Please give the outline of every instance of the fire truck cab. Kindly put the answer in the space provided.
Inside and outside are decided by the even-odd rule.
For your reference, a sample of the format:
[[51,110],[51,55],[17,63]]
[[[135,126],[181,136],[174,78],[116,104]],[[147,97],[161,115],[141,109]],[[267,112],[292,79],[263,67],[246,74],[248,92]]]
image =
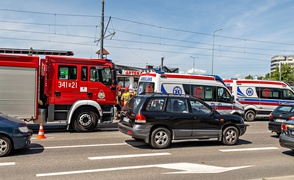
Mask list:
[[294,92],[285,82],[279,81],[255,80],[249,80],[224,80],[226,85],[232,92],[235,98],[235,100],[240,102],[244,106],[245,114],[244,118],[248,121],[252,121],[258,118],[269,118],[270,113],[278,106],[283,103],[294,102]]
[[98,123],[111,123],[115,114],[115,106],[117,102],[116,81],[116,70],[111,60],[103,59],[74,58],[72,57],[51,55],[47,52],[44,57],[9,54],[0,54],[0,112],[12,116],[28,121],[33,119],[34,123],[59,122],[63,122],[67,123],[67,128],[73,128],[77,131],[92,131],[96,127]]
[[198,98],[203,100],[209,104],[215,109],[222,114],[233,114],[241,116],[245,115],[244,114],[243,108],[239,103],[235,101],[231,93],[227,88],[220,77],[216,76],[208,75],[194,75],[190,74],[170,73],[166,73],[156,70],[147,70],[141,73],[139,80],[138,91],[139,94],[143,93],[158,92],[176,94],[187,94]]

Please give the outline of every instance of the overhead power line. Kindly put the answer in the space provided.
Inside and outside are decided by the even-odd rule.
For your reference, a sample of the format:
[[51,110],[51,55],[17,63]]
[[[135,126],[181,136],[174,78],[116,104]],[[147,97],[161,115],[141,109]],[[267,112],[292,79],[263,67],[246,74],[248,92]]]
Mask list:
[[[185,30],[181,29],[166,27],[156,25],[129,20],[112,16],[113,19],[117,19],[117,20],[139,24],[147,26],[159,28],[163,29],[189,33],[203,35],[208,36],[212,36],[212,34]],[[6,11],[24,13],[42,14],[47,15],[69,16],[84,17],[93,17],[95,18],[100,17],[102,16],[92,15],[75,14],[59,13],[50,13],[46,12],[30,11],[19,10],[7,9],[0,8],[0,11]],[[263,43],[278,44],[285,45],[289,45],[293,46],[294,44],[292,43],[277,42],[271,41],[267,41],[259,40],[249,39],[234,37],[229,36],[215,35],[215,37],[219,37],[223,38],[239,40],[245,41],[249,42],[248,41]]]

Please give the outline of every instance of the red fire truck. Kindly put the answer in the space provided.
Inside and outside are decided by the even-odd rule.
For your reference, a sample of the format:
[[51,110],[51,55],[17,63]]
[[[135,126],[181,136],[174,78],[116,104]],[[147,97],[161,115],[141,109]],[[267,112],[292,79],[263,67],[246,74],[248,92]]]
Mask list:
[[[117,102],[116,79],[116,70],[112,61],[107,59],[74,58],[70,57],[74,52],[52,51],[44,50],[44,51],[13,49],[14,50],[0,49],[0,112],[21,119],[28,121],[32,120],[36,123],[57,122],[63,122],[67,123],[67,129],[73,128],[77,131],[91,131],[96,127],[98,123],[111,123],[115,114],[115,106]],[[33,54],[44,55],[40,57]],[[26,53],[30,55],[21,55]]]

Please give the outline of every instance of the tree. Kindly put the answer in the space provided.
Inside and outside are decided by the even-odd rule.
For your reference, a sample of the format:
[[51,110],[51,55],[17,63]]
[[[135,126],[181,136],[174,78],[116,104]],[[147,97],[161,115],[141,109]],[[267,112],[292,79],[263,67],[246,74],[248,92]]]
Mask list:
[[[293,70],[289,64],[281,64],[281,71],[282,69],[281,74],[281,80],[284,81],[290,81],[294,79],[293,75],[294,71]],[[273,81],[274,80],[280,80],[280,71],[278,66],[277,66],[275,71],[273,72],[271,77]]]
[[253,76],[249,75],[244,78],[246,79],[253,79]]
[[271,73],[267,73],[264,78],[266,80],[271,80]]
[[[294,68],[290,68],[292,67],[290,65],[285,63],[286,64],[281,64],[282,68],[282,72],[281,73],[282,75],[281,80],[283,81],[290,82],[294,83]],[[259,81],[260,80],[264,79],[265,80],[280,80],[280,77],[279,66],[277,66],[274,72],[267,73],[265,76],[266,77],[260,76],[258,76]],[[253,76],[249,75],[244,77],[246,78],[244,79],[253,79]]]

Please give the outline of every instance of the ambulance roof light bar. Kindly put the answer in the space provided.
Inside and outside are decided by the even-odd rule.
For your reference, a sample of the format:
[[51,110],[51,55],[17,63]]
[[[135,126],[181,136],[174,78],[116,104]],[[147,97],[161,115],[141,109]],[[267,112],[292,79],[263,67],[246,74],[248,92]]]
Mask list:
[[22,49],[6,48],[0,48],[0,53],[15,54],[28,54],[29,56],[36,55],[51,55],[68,56],[72,56],[74,55],[73,51],[67,51],[51,50],[40,50],[31,48],[29,49]]

